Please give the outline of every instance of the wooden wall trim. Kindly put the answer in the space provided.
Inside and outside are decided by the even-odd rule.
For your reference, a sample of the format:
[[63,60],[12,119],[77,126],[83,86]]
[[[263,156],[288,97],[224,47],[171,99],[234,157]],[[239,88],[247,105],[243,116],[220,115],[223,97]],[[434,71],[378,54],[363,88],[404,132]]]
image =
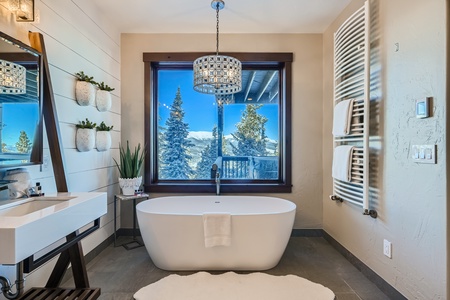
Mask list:
[[[143,62],[152,62],[156,61],[161,62],[182,62],[184,61],[192,63],[195,59],[207,55],[211,55],[215,53],[197,52],[174,52],[170,53],[162,52],[147,52],[143,54]],[[221,52],[220,55],[225,55],[232,56],[244,62],[262,62],[266,61],[289,62],[293,62],[293,53],[287,53],[283,52],[277,53],[240,52]]]
[[59,126],[51,79],[48,61],[43,36],[41,33],[33,32],[29,32],[29,38],[31,46],[38,51],[42,53],[43,63],[43,112],[49,146],[52,161],[53,169],[57,190],[59,192],[68,192],[66,175],[64,166],[63,149]]

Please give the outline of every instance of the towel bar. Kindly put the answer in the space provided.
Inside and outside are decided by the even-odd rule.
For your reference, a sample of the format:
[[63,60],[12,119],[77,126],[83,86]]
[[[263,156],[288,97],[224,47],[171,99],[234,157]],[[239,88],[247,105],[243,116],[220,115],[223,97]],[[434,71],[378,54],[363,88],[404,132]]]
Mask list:
[[[348,145],[354,146],[353,156],[349,172],[351,178],[348,182],[333,178],[333,194],[330,199],[337,202],[345,201],[362,207],[364,215],[368,215],[373,218],[377,218],[377,212],[369,208],[369,127],[370,93],[370,2],[366,0],[364,5],[346,20],[334,34],[334,91],[335,111],[334,118],[350,122],[350,132],[345,135],[335,135],[333,139],[335,148],[339,146]],[[353,98],[352,110],[348,112],[348,118],[343,117],[338,113],[342,110],[335,108],[338,104]]]

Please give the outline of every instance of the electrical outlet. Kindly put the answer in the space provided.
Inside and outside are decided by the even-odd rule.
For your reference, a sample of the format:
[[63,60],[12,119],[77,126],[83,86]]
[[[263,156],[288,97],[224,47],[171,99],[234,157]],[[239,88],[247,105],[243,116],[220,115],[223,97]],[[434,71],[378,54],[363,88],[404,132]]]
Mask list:
[[43,159],[42,170],[45,171],[45,172],[49,170],[50,159],[48,155],[46,153],[43,157]]
[[388,257],[388,258],[392,258],[392,246],[391,242],[387,241],[389,240],[384,239],[383,247],[383,251],[384,255]]

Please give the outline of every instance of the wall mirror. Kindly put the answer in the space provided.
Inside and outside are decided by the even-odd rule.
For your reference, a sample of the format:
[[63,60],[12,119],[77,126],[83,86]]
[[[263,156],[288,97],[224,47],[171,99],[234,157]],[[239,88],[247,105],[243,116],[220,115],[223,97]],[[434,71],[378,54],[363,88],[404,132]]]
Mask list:
[[39,52],[23,43],[1,32],[0,33],[0,142],[1,146],[0,157],[0,168],[38,164],[42,164],[43,127],[42,116],[42,57]]

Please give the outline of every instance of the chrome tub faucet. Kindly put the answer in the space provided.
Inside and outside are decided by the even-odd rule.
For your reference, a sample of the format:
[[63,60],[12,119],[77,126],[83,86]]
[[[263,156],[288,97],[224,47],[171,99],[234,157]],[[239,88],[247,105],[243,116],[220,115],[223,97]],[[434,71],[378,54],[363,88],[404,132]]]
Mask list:
[[216,195],[220,195],[220,174],[217,170],[215,178],[216,188]]

